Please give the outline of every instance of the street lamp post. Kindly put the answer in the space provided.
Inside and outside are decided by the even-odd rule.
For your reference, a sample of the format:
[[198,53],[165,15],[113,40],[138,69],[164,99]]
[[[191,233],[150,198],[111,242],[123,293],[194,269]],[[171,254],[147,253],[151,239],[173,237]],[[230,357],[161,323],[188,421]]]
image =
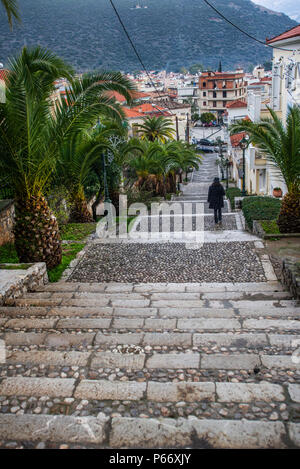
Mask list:
[[246,190],[245,177],[246,177],[245,170],[245,152],[248,147],[249,143],[249,136],[247,135],[241,140],[239,145],[243,152],[243,173],[242,192],[242,196],[246,196],[247,194]]

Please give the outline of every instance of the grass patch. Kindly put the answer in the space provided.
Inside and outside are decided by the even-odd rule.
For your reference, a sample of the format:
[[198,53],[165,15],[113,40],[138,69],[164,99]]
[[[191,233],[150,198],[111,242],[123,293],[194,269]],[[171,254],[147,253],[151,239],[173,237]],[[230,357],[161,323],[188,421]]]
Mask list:
[[95,232],[96,228],[96,223],[68,223],[70,224],[62,225],[60,227],[60,232],[62,240],[81,241],[88,237],[90,235]]
[[266,234],[280,234],[279,228],[276,220],[261,220],[260,223],[262,227]]
[[1,264],[0,266],[0,270],[25,270],[29,269],[32,265],[33,264],[12,264],[14,265]]
[[6,243],[0,247],[0,263],[3,264],[7,263],[12,264],[17,264],[19,263],[19,259],[16,252],[15,247],[13,243]]
[[281,204],[280,200],[273,198],[269,197],[257,196],[252,196],[250,197],[246,197],[243,199],[242,210],[246,221],[248,225],[252,230],[253,226],[253,220],[271,220],[277,219],[280,211]]
[[48,270],[48,275],[50,283],[51,282],[55,282],[59,281],[64,271],[69,265],[79,252],[84,248],[85,244],[77,243],[75,244],[66,244],[62,246],[63,253],[62,257],[62,261],[61,264],[50,270]]

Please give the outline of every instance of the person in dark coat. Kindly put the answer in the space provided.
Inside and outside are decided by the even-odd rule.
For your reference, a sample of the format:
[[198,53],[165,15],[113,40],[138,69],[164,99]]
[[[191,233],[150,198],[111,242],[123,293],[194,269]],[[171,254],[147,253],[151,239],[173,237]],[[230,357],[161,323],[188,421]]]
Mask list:
[[209,188],[208,196],[209,208],[214,210],[215,225],[220,224],[221,224],[222,220],[222,209],[224,206],[224,201],[225,191],[219,180],[219,178],[215,178],[213,183]]

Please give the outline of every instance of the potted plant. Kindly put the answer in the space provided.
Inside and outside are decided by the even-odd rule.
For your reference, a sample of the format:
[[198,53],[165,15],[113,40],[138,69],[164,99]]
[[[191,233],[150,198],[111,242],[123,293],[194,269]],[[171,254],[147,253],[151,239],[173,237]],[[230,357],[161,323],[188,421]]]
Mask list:
[[281,198],[282,196],[282,189],[279,187],[275,187],[273,190],[273,196],[277,198]]

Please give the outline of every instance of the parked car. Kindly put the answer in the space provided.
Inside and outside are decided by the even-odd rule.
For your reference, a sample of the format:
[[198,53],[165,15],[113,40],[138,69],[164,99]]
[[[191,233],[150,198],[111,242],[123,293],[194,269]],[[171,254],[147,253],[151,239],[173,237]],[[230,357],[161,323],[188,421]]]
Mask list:
[[215,145],[214,142],[213,142],[208,139],[203,138],[202,140],[201,138],[199,142],[197,142],[201,145],[208,146],[213,146]]
[[196,147],[196,150],[206,153],[214,153],[215,151],[214,147],[210,146],[207,146],[198,144]]

